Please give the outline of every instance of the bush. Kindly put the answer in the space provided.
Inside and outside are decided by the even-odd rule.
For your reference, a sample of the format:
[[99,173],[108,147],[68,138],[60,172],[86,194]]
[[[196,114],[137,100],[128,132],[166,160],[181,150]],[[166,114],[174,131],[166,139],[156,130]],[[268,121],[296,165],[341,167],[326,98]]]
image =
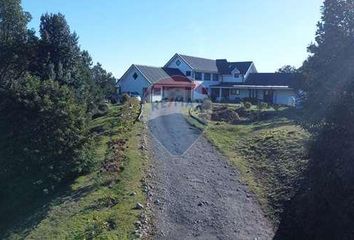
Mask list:
[[275,104],[272,106],[275,111],[279,111],[279,110],[281,106],[279,104]]
[[109,109],[109,108],[108,104],[104,103],[102,103],[98,105],[97,110],[93,115],[93,117],[94,119],[100,117],[104,116],[108,113]]
[[203,111],[207,110],[211,110],[212,108],[213,103],[212,102],[210,99],[204,99],[202,103],[201,108]]
[[269,108],[269,107],[268,103],[262,102],[261,102],[257,105],[258,109],[259,110],[263,110]]
[[[67,86],[61,86],[56,82],[51,80],[41,81],[35,78],[25,78],[6,92],[0,95],[0,100],[4,103],[0,109],[0,113],[6,126],[7,131],[15,136],[11,139],[12,144],[6,149],[6,158],[11,162],[1,164],[8,166],[7,170],[15,175],[30,174],[36,175],[40,179],[47,184],[60,182],[84,172],[87,172],[93,165],[93,159],[89,150],[90,146],[90,138],[87,129],[87,117],[85,105],[78,103],[72,91]],[[11,159],[23,159],[21,165]]]
[[246,109],[250,109],[252,107],[252,103],[247,101],[243,103],[243,105]]
[[124,93],[121,98],[121,103],[126,103],[130,98],[130,96],[128,94]]

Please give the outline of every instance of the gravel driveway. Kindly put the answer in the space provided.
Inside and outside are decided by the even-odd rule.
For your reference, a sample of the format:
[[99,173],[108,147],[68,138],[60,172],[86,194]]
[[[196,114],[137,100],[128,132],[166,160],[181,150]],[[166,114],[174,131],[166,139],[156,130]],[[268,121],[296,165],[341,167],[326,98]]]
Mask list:
[[225,158],[204,138],[199,130],[190,126],[181,114],[174,110],[169,114],[158,114],[147,122],[150,131],[149,135],[148,148],[153,159],[152,178],[150,184],[152,188],[150,194],[154,203],[155,225],[156,233],[153,239],[271,239],[273,235],[273,230],[271,225],[264,216],[259,206],[253,199],[247,188],[240,180],[239,173],[229,166]]

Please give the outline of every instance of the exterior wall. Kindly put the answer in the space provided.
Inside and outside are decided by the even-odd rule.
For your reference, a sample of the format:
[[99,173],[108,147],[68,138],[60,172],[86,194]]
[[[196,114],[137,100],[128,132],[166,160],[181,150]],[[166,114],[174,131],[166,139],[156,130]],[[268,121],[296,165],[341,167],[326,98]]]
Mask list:
[[[151,86],[150,82],[135,68],[137,67],[132,66],[120,80],[118,83],[119,84],[121,93],[128,92],[138,92],[142,99],[144,94],[143,91],[144,88],[147,88]],[[135,80],[133,77],[134,73],[137,73],[138,76]]]
[[188,101],[191,100],[191,91],[185,88],[177,87],[171,87],[169,88],[164,88],[163,90],[163,94],[162,98],[174,99],[179,98],[177,99],[183,98],[184,101]]
[[284,105],[294,106],[296,97],[296,93],[292,90],[275,90],[274,93],[273,100],[275,104],[279,104]]
[[239,90],[239,95],[232,95],[231,93],[231,89],[230,92],[230,100],[234,101],[234,100],[238,99],[242,99],[248,97],[249,97],[249,93],[248,90],[242,89]]
[[[191,71],[192,74],[192,69],[190,68],[188,64],[185,63],[183,59],[178,56],[177,56],[172,59],[172,60],[166,67],[172,68],[176,68],[180,70],[182,73],[186,74],[186,71]],[[179,60],[181,63],[178,67],[176,63]],[[188,78],[192,79],[192,75],[191,77]]]
[[155,88],[152,88],[151,91],[151,102],[157,102],[162,101],[162,97],[163,89],[162,87],[159,87],[160,91],[159,92],[161,93],[157,94],[156,95],[156,91]]
[[[229,88],[230,90],[229,100],[231,101],[235,101],[237,99],[241,99],[249,97],[249,93],[248,89],[239,89],[239,95],[235,95],[231,94],[231,89],[233,88]],[[216,101],[220,101],[221,100],[220,95],[220,88],[217,88],[219,92],[219,97],[216,98]]]
[[234,75],[234,73],[231,74],[233,75],[223,75],[222,77],[222,81],[225,82],[234,82],[238,83],[243,82],[243,75],[241,75],[241,73],[239,78],[235,78]]

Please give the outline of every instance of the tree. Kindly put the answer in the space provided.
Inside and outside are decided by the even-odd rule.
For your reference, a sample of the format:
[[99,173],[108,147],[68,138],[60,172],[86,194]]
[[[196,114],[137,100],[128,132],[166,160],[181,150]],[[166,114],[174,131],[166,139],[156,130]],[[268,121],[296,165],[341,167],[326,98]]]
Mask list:
[[38,75],[43,79],[48,79],[50,78],[57,81],[62,84],[72,85],[74,80],[73,77],[74,72],[80,57],[80,49],[78,45],[78,38],[75,33],[71,33],[70,28],[66,21],[64,15],[60,14],[46,14],[41,17],[40,30],[40,46],[38,59],[39,61]]
[[354,36],[354,0],[325,0],[322,10],[322,18],[318,25],[316,36],[316,42],[309,47],[310,56],[301,69],[304,76],[303,88],[306,92],[305,110],[312,128],[314,139],[309,148],[310,163],[305,178],[302,189],[294,198],[284,216],[277,234],[279,239],[353,239],[354,211],[353,201],[354,197],[354,125],[353,121],[354,117]]
[[21,0],[0,0],[0,85],[13,81],[22,75],[26,70],[29,63],[29,58],[32,54],[31,53],[33,45],[36,41],[36,37],[34,36],[34,32],[27,29],[27,25],[31,18],[30,13],[24,12],[20,4]]
[[277,73],[297,73],[297,69],[293,66],[289,65],[286,65],[278,69]]
[[112,73],[108,73],[107,71],[103,69],[101,64],[99,63],[97,63],[92,69],[93,78],[95,82],[100,88],[104,97],[109,97],[113,94],[115,93],[116,89],[115,90],[116,82],[117,82]]
[[354,38],[354,27],[353,0],[326,0],[322,9],[322,18],[318,25],[318,29],[316,33],[316,42],[310,45],[308,49],[310,53],[310,57],[305,62],[302,68],[302,71],[305,77],[303,83],[303,88],[307,93],[308,98],[306,102],[308,111],[312,120],[321,122],[325,116],[329,105],[337,100],[337,98],[346,90],[345,85],[352,80],[354,68],[352,65],[354,54],[353,50]]
[[38,179],[46,183],[58,183],[89,169],[92,165],[92,160],[89,156],[88,148],[90,143],[90,138],[87,129],[88,119],[86,115],[86,109],[84,105],[78,103],[70,88],[66,86],[60,86],[58,82],[51,80],[40,80],[37,78],[29,76],[18,81],[5,93],[0,96],[1,108],[0,106],[1,121],[6,127],[6,132],[11,138],[11,142],[6,149],[5,159],[1,159],[2,166],[9,166],[6,172],[15,174],[16,176],[25,175],[29,172],[36,175]]
[[32,73],[43,79],[52,79],[59,82],[59,84],[69,86],[75,93],[75,95],[78,100],[87,106],[87,111],[92,111],[103,98],[101,92],[94,79],[92,71],[92,61],[91,57],[87,51],[81,51],[78,42],[78,37],[76,33],[72,33],[64,15],[59,13],[57,14],[46,14],[41,17],[40,32],[40,41],[38,54],[37,69]]

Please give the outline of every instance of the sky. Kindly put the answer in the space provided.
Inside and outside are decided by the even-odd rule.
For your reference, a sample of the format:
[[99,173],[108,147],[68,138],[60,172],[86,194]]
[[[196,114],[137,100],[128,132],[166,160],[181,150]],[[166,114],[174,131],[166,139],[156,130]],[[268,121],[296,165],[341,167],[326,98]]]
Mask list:
[[40,18],[43,13],[60,13],[64,14],[72,30],[78,34],[81,48],[89,51],[94,61],[102,64],[105,69],[113,73],[117,79],[121,77],[131,64],[139,64],[153,66],[162,66],[176,53],[214,59],[227,59],[231,61],[254,61],[258,72],[273,72],[282,66],[287,64],[299,67],[308,55],[306,49],[309,44],[314,41],[316,25],[320,18],[320,11],[323,0],[175,0],[58,0],[21,0],[24,10],[30,12],[33,18],[28,27],[38,30]]

